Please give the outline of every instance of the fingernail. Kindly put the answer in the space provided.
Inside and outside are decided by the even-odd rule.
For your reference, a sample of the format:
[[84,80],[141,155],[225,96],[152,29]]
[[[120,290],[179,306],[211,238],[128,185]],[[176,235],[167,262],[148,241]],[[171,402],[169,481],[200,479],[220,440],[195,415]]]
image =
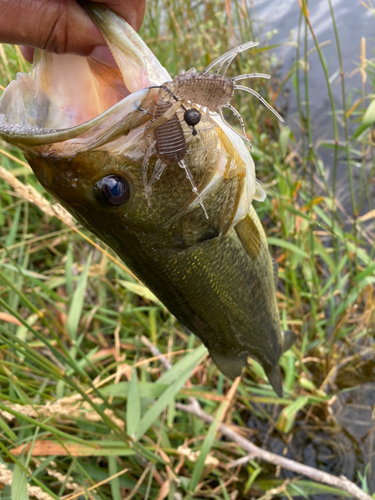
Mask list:
[[114,58],[108,46],[104,45],[99,45],[94,48],[91,52],[89,57],[90,57],[100,62],[117,68],[118,67]]

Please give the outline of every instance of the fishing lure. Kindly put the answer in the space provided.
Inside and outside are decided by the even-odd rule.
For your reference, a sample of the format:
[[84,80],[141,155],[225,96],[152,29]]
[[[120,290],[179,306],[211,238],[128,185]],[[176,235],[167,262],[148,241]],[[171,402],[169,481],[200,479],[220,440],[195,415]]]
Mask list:
[[[177,113],[173,113],[170,119],[155,127],[151,124],[165,115],[172,107],[172,103],[168,101],[158,101],[155,107],[154,114],[154,118],[146,129],[145,135],[145,139],[148,146],[142,164],[142,174],[146,198],[149,204],[153,185],[161,176],[167,166],[177,164],[180,168],[184,169],[187,177],[207,219],[208,215],[195,183],[191,172],[184,159],[187,153],[186,138]],[[150,181],[148,182],[148,172],[149,158],[156,153],[157,159]],[[187,116],[189,123],[195,122],[194,117],[190,111]],[[193,124],[193,136],[197,135]],[[186,114],[190,110],[185,110]]]
[[[148,88],[159,88],[158,96],[160,101],[164,102],[168,102],[176,101],[175,108],[176,109],[188,101],[194,110],[194,106],[198,105],[210,120],[209,112],[217,112],[220,116],[226,125],[248,142],[250,142],[247,137],[243,119],[240,114],[229,102],[234,94],[234,90],[243,90],[253,95],[265,105],[280,121],[284,121],[277,111],[256,91],[248,87],[235,83],[241,80],[258,77],[270,79],[270,75],[259,73],[244,74],[233,77],[229,77],[225,76],[228,68],[230,64],[236,56],[242,52],[258,45],[258,42],[251,42],[251,41],[232,49],[220,56],[205,68],[203,72],[198,73],[194,67],[187,71],[183,71],[171,81],[165,83],[160,86],[153,86]],[[228,124],[224,117],[223,112],[224,108],[230,109],[238,119],[240,123],[242,134],[240,134]],[[185,121],[189,126],[189,117],[184,116]],[[215,74],[209,71],[216,67]],[[196,115],[201,112],[196,110]],[[193,128],[193,136],[195,129]]]
[[[145,136],[148,146],[142,166],[142,170],[146,197],[149,202],[152,186],[161,176],[167,165],[176,164],[184,168],[206,217],[208,216],[190,171],[184,160],[187,151],[185,135],[176,112],[181,106],[184,111],[183,120],[192,130],[192,136],[198,135],[196,125],[201,122],[203,113],[205,119],[212,122],[212,128],[217,125],[208,115],[213,112],[218,112],[225,124],[251,145],[246,133],[244,122],[241,115],[229,102],[236,89],[244,90],[255,96],[282,121],[282,117],[274,109],[261,95],[252,89],[241,85],[237,85],[236,82],[244,79],[257,77],[270,78],[270,75],[259,73],[245,74],[230,78],[225,75],[230,64],[239,53],[258,45],[254,42],[248,42],[230,50],[216,59],[201,73],[197,73],[194,67],[187,71],[183,71],[172,80],[159,86],[152,86],[148,89],[159,88],[158,99],[153,116]],[[240,123],[242,134],[238,132],[226,122],[223,113],[223,108],[229,108],[238,119]],[[154,153],[158,158],[150,181],[148,184],[147,175],[149,160]],[[215,74],[209,71],[216,67]],[[190,107],[186,108],[185,103],[189,103]]]

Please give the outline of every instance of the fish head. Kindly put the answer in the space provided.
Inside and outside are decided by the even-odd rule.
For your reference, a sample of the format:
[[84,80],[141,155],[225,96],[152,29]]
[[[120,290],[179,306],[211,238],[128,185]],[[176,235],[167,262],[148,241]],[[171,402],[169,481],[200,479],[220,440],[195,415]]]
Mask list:
[[[140,231],[160,230],[161,224],[180,234],[175,237],[189,246],[208,234],[219,235],[225,233],[246,215],[252,200],[258,194],[253,161],[242,140],[214,114],[210,119],[211,130],[204,121],[197,127],[198,137],[191,137],[191,131],[182,120],[182,112],[177,110],[182,122],[187,143],[185,162],[208,210],[208,221],[200,215],[201,207],[190,182],[186,179],[187,171],[177,165],[168,165],[161,181],[156,181],[150,207],[145,198],[142,180],[142,165],[145,155],[150,152],[146,131],[158,98],[158,89],[149,89],[171,80],[170,76],[136,32],[121,18],[102,5],[84,1],[82,3],[101,31],[116,60],[118,69],[92,59],[75,55],[58,55],[36,50],[33,65],[29,74],[20,74],[6,89],[0,101],[0,136],[21,148],[38,178],[45,188],[77,218],[90,222],[87,214],[95,213],[96,219],[90,225],[98,223],[98,212],[103,211],[103,218],[108,217],[108,209],[134,224],[141,223]],[[129,201],[121,207],[106,206],[97,194],[99,181],[109,175],[122,176],[129,185]],[[151,153],[149,161],[149,176],[155,167],[157,156]]]

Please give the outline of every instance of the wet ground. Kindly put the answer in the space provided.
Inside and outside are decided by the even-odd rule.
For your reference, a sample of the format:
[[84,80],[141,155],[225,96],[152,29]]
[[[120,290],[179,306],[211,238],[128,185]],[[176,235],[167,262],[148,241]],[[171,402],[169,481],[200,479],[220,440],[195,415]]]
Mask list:
[[[328,380],[325,389],[327,393],[338,393],[330,401],[328,407],[316,405],[307,413],[302,411],[298,414],[296,424],[292,433],[284,435],[275,430],[272,420],[276,422],[280,408],[268,405],[254,405],[254,409],[247,417],[248,426],[255,432],[252,441],[260,447],[337,476],[343,475],[358,485],[362,486],[360,475],[365,478],[370,494],[375,493],[375,345],[371,344],[359,348],[357,353],[351,352],[348,356],[343,358],[340,369]],[[325,494],[321,495],[314,494],[308,497],[314,500],[337,500],[342,496]],[[297,475],[281,468],[279,478],[293,480]],[[269,465],[269,478],[274,478],[275,470]],[[268,474],[264,474],[261,479],[266,478]],[[303,498],[294,496],[294,499]]]

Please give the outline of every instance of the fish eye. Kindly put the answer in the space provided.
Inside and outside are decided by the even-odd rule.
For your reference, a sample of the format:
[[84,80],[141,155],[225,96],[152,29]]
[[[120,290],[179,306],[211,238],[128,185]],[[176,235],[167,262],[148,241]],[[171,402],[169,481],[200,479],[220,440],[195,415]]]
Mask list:
[[201,112],[194,108],[190,108],[185,111],[184,116],[184,120],[188,126],[193,126],[193,127],[199,123],[201,119]]
[[118,175],[108,175],[96,183],[96,190],[99,190],[106,201],[111,204],[117,206],[124,204],[129,198],[129,185],[127,181],[122,177]]

